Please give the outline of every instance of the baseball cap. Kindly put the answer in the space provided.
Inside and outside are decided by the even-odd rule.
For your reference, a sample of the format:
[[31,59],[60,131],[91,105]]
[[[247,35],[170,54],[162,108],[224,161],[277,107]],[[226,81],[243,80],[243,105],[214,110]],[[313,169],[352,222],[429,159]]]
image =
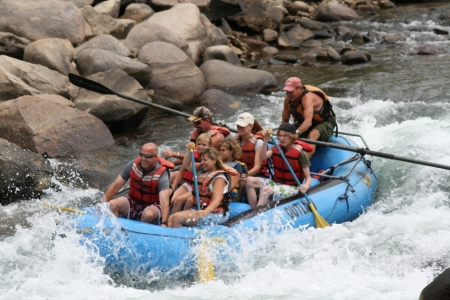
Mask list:
[[238,120],[234,123],[237,125],[243,127],[254,124],[254,117],[249,113],[243,113],[239,115]]
[[287,123],[283,123],[279,126],[278,131],[280,131],[280,130],[294,134],[296,134],[296,129],[293,124]]
[[302,85],[301,79],[297,77],[291,77],[286,80],[285,85],[283,89],[284,90],[290,92],[291,92],[297,87],[301,87]]
[[188,118],[188,121],[191,121],[196,122],[203,119],[210,119],[212,118],[212,114],[210,110],[207,108],[203,106],[202,106],[195,109],[192,116]]

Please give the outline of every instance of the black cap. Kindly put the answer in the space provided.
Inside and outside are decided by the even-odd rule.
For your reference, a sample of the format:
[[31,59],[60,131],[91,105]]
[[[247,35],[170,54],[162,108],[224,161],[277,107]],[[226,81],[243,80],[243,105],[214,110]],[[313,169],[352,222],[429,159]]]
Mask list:
[[280,131],[280,130],[294,134],[296,134],[296,130],[295,126],[289,123],[283,123],[279,126],[278,131]]

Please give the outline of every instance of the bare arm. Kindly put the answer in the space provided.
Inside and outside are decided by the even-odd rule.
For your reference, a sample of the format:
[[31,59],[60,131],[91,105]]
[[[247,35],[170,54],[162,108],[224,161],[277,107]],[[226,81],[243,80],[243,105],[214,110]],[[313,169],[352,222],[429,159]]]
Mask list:
[[304,121],[302,123],[299,127],[298,130],[301,134],[307,130],[312,124],[313,117],[314,113],[314,107],[313,103],[314,97],[312,93],[308,93],[303,97],[302,101],[303,113],[303,117]]
[[287,97],[286,97],[284,101],[284,103],[282,113],[282,123],[284,123],[289,122],[290,116],[289,105],[289,101]]
[[169,202],[170,191],[169,189],[167,190],[163,190],[159,192],[159,197],[161,208],[161,222],[166,222],[167,224],[168,220],[170,211]]
[[212,143],[214,148],[216,148],[218,143],[222,140],[224,139],[224,138],[223,134],[219,133],[215,134],[215,135],[211,137]]
[[179,171],[178,171],[174,180],[172,184],[172,185],[174,189],[175,190],[178,185],[181,181],[184,175],[185,169],[183,165]]
[[262,161],[261,159],[262,155],[263,149],[267,149],[268,148],[264,148],[264,143],[262,146],[258,148],[255,152],[254,163],[254,167],[250,170],[248,170],[248,176],[253,176],[259,173],[260,170],[262,165]]
[[[264,136],[264,139],[263,144],[261,147],[261,148],[266,149],[268,149],[268,141],[270,138],[271,133],[271,129],[265,128],[262,132]],[[270,150],[264,151],[264,150],[259,153],[261,153],[260,156],[261,161],[263,161],[267,159],[272,156],[272,151]]]
[[117,193],[124,185],[126,182],[119,174],[118,177],[116,179],[107,190],[104,195],[102,202],[109,202]]
[[309,167],[305,167],[307,168],[302,168],[305,178],[305,183],[302,184],[298,189],[300,192],[305,193],[309,188],[311,184],[311,180],[310,171]]

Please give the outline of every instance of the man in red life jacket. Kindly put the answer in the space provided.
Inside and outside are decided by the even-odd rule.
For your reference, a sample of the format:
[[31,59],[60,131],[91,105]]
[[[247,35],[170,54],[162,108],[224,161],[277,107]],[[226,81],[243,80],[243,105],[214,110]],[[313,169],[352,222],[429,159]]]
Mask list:
[[[173,168],[173,164],[159,157],[157,144],[152,143],[146,143],[142,148],[138,157],[127,164],[110,187],[106,191],[102,202],[110,202],[109,208],[116,216],[130,219],[139,220],[143,222],[156,224],[160,223],[163,226],[167,226],[168,219],[170,210],[169,205],[169,174],[168,169]],[[130,190],[128,195],[112,199],[128,180],[130,178]]]
[[[316,87],[303,85],[300,78],[292,77],[286,80],[283,90],[287,92],[282,113],[282,123],[289,122],[291,115],[294,117],[294,125],[297,129],[300,138],[307,138],[313,140],[319,140],[328,142],[336,125],[336,117],[332,109],[332,106],[328,97],[323,91]],[[308,152],[308,158],[311,158],[315,150],[315,145],[312,145],[314,149],[312,152]]]
[[[192,121],[194,125],[195,129],[191,132],[190,137],[191,142],[195,143],[198,136],[203,133],[207,133],[211,135],[211,138],[213,143],[213,147],[216,148],[217,144],[227,136],[231,133],[227,128],[219,126],[212,125],[212,115],[213,115],[209,109],[203,106],[202,106],[195,109],[192,116],[188,118],[188,121]],[[166,149],[163,153],[164,156],[169,158],[174,157],[180,160],[180,161],[174,164],[181,164],[183,159],[186,154]]]

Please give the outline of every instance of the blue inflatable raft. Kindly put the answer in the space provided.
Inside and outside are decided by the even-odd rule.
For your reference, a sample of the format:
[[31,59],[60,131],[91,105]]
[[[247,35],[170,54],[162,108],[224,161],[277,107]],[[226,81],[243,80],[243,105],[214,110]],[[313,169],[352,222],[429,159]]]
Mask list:
[[[83,236],[82,243],[105,258],[105,267],[110,270],[137,275],[144,275],[150,272],[163,273],[171,277],[196,276],[199,248],[204,242],[222,245],[214,248],[212,261],[219,261],[231,265],[233,261],[232,253],[239,253],[243,236],[250,236],[263,227],[271,226],[274,233],[290,228],[301,228],[316,227],[315,218],[305,198],[299,194],[277,201],[271,201],[268,205],[251,209],[246,203],[232,203],[230,207],[231,217],[224,225],[206,226],[202,228],[168,228],[115,217],[103,206],[85,209],[87,214],[75,217],[74,225]],[[327,147],[318,147],[311,161],[311,175],[320,175],[320,183],[308,190],[308,196],[315,206],[318,213],[330,224],[352,221],[364,212],[366,208],[372,204],[377,186],[377,179],[371,167],[371,161],[355,152]],[[351,140],[340,136],[331,138],[330,142],[348,146],[358,146]],[[223,251],[230,248],[234,251]]]

